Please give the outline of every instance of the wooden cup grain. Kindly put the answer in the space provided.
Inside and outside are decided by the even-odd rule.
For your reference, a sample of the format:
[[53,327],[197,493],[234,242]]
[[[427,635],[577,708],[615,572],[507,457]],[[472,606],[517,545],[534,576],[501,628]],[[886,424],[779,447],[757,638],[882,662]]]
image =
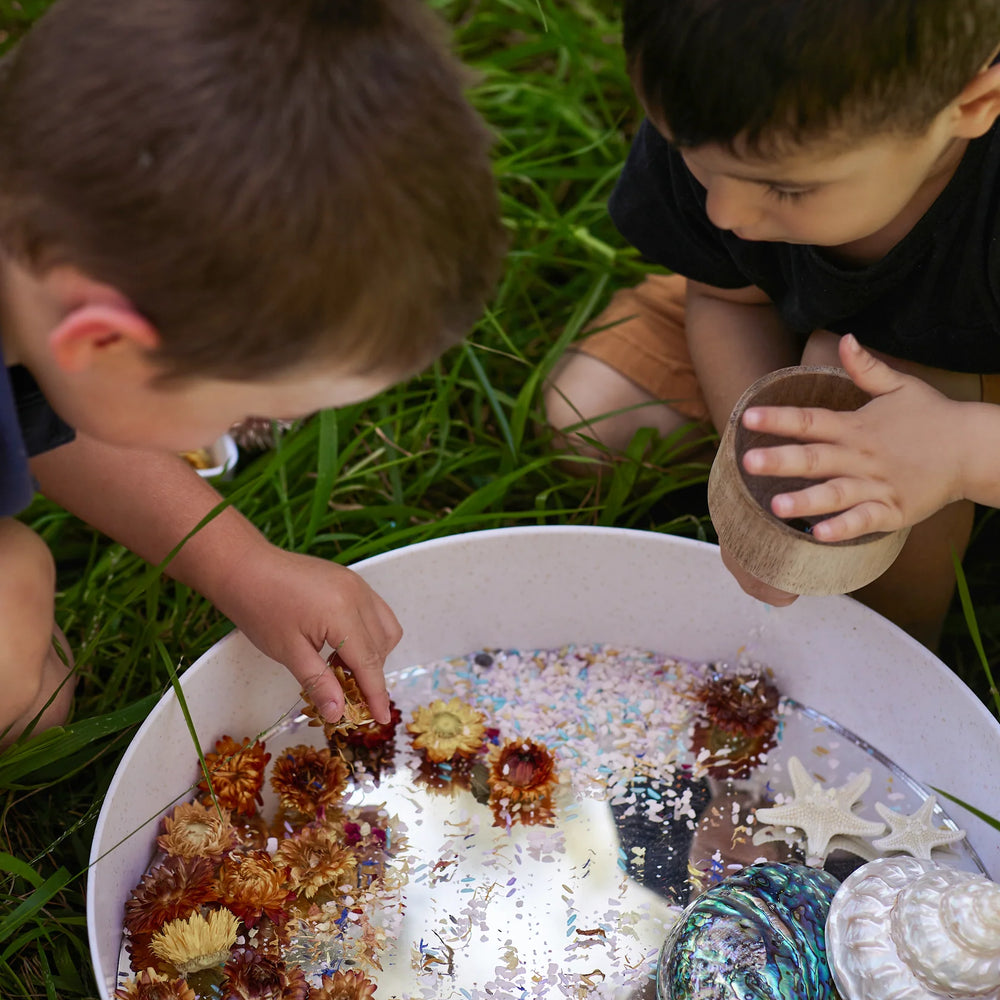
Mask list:
[[797,366],[772,372],[755,382],[738,401],[727,423],[709,476],[707,504],[721,544],[749,574],[774,587],[798,595],[828,595],[850,593],[879,577],[897,557],[910,529],[876,533],[841,542],[820,542],[804,529],[824,518],[800,519],[794,526],[773,515],[770,504],[775,495],[804,488],[816,480],[749,475],[743,470],[742,457],[749,449],[788,443],[786,439],[744,428],[741,417],[748,407],[760,405],[818,407],[839,411],[857,410],[871,399],[839,368]]

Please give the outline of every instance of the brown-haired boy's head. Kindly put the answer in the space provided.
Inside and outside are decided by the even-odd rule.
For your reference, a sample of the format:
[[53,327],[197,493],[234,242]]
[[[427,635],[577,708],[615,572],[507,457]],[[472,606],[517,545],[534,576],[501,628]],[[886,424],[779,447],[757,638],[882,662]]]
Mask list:
[[491,137],[463,96],[463,70],[450,54],[440,24],[419,0],[58,0],[12,55],[0,87],[0,244],[17,264],[40,276],[68,267],[118,291],[157,333],[150,352],[167,376],[257,380],[327,358],[354,372],[412,373],[462,336],[480,312],[496,277],[503,245],[488,151]]
[[732,145],[738,140],[751,151],[803,145],[832,136],[855,141],[882,134],[917,135],[946,107],[1000,48],[1000,5],[994,0],[624,0],[624,42],[633,81],[650,114],[666,124],[677,146]]

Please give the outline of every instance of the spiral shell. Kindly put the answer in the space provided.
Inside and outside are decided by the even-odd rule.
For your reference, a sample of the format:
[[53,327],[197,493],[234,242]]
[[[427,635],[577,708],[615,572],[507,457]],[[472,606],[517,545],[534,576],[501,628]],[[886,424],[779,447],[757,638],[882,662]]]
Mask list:
[[727,1000],[735,996],[745,1000],[830,1000],[834,996],[829,968],[826,962],[824,924],[838,883],[834,877],[823,871],[796,865],[766,864],[751,866],[706,891],[684,910],[661,949],[657,978],[658,1000]]
[[939,866],[929,861],[906,857],[881,858],[861,867],[844,882],[833,901],[827,923],[827,948],[834,979],[844,1000],[938,1000],[943,997],[965,1000],[1000,1000],[1000,885],[984,876]]

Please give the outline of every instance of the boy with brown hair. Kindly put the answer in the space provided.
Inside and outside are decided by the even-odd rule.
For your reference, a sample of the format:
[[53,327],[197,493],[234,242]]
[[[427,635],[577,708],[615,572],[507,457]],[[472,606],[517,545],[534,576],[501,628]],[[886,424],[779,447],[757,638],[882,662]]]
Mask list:
[[[934,648],[954,588],[952,552],[965,552],[975,502],[1000,507],[1000,397],[1000,156],[1000,4],[983,0],[625,0],[624,41],[631,78],[647,113],[609,206],[621,233],[650,260],[675,272],[621,294],[595,326],[602,328],[563,358],[545,396],[550,421],[581,449],[595,438],[613,450],[623,448],[638,425],[673,433],[694,419],[723,427],[742,391],[768,371],[797,364],[840,364],[874,399],[854,415],[791,407],[750,409],[745,424],[789,439],[788,445],[749,452],[744,465],[750,474],[805,476],[816,484],[775,498],[772,509],[782,519],[830,515],[813,529],[816,538],[831,542],[914,525],[902,555],[884,576],[855,595]],[[722,553],[745,590],[777,605],[795,599],[753,579]]]
[[[161,561],[219,503],[219,495],[175,452],[200,447],[249,414],[286,418],[360,400],[424,367],[474,322],[493,286],[503,249],[487,130],[463,97],[464,72],[449,51],[441,24],[418,0],[59,0],[1,66],[0,97],[0,626],[0,737],[8,743],[36,719],[35,730],[65,719],[73,693],[67,669],[53,647],[54,563],[43,541],[12,516],[29,504],[35,484],[49,497],[154,563]],[[325,641],[339,647],[378,720],[389,720],[383,661],[402,635],[392,611],[359,577],[340,565],[275,548],[233,508],[228,508],[183,544],[167,571],[211,599],[258,647],[288,667],[328,720],[338,719],[343,695],[320,653]]]

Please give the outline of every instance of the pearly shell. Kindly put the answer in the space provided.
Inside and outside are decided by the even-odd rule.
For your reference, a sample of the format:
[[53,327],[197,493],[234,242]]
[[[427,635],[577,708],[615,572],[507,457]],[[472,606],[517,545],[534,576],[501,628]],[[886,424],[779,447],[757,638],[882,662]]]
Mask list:
[[834,899],[826,926],[828,958],[836,984],[844,1000],[940,1000],[943,996],[957,1000],[1000,1000],[1000,885],[981,875],[939,866],[930,861],[908,857],[888,857],[865,864],[846,879]]
[[657,975],[657,997],[662,1000],[830,1000],[835,996],[825,954],[824,926],[831,901],[839,883],[827,872],[797,865],[763,864],[751,866],[715,885],[693,901],[681,915],[662,947]]

